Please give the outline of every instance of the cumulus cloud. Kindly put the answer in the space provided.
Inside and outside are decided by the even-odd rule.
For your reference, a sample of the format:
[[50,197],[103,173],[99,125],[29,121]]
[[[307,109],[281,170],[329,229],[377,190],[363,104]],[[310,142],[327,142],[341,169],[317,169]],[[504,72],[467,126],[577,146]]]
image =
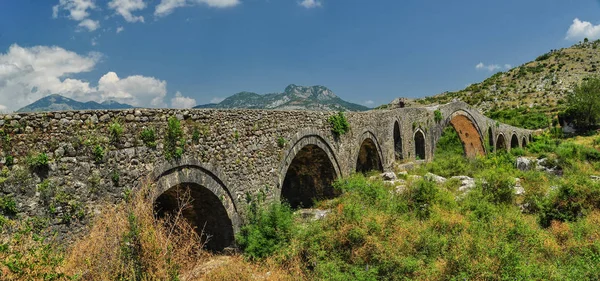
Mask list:
[[86,28],[89,31],[93,31],[99,28],[100,26],[100,25],[99,21],[95,21],[90,19],[86,19],[82,21],[77,25],[80,27]]
[[567,32],[565,39],[574,41],[581,40],[585,38],[592,40],[600,39],[600,25],[594,25],[591,23],[586,21],[582,21],[577,18],[575,18],[572,23]]
[[89,15],[90,15],[88,11],[96,8],[94,0],[60,0],[58,4],[53,7],[53,18],[58,18],[61,12],[66,12],[69,19],[80,22],[78,26],[86,28],[90,31],[94,31],[100,26],[99,22],[88,19]]
[[108,7],[113,10],[118,14],[122,16],[127,22],[144,22],[144,16],[133,16],[132,12],[145,9],[147,5],[143,0],[113,0],[108,3]]
[[235,6],[241,3],[240,0],[162,0],[155,8],[154,15],[158,17],[166,16],[173,12],[177,8],[196,5],[204,4],[210,7],[217,8],[226,8]]
[[122,32],[123,30],[124,32],[124,27],[120,26],[121,27],[117,27],[116,32],[117,34]]
[[298,4],[308,9],[312,8],[321,7],[322,5],[321,1],[317,0],[303,0]]
[[513,67],[509,64],[505,64],[504,67],[501,66],[497,64],[493,64],[487,65],[482,62],[480,62],[474,67],[478,70],[486,70],[490,72],[492,72],[503,69],[509,70],[508,69],[512,68]]
[[87,81],[72,78],[74,75],[92,71],[103,56],[94,52],[82,55],[54,46],[48,46],[22,47],[15,44],[9,47],[7,53],[0,53],[0,110],[16,110],[45,96],[52,94],[58,94],[81,101],[101,101],[113,100],[141,107],[166,107],[164,100],[167,93],[167,85],[166,81],[151,77],[136,75],[121,78],[114,72],[108,72],[99,79],[97,86],[93,86]]
[[192,98],[183,96],[179,91],[175,93],[175,97],[171,99],[171,107],[174,108],[191,108],[195,106],[196,104],[196,100]]

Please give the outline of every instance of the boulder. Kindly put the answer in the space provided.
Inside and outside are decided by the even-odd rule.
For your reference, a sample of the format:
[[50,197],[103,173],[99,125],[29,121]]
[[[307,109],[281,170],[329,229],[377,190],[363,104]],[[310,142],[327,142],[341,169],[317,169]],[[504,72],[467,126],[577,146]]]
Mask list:
[[447,179],[443,177],[430,173],[428,173],[423,177],[427,180],[435,182],[439,184],[446,182]]
[[453,176],[452,179],[458,179],[461,183],[461,185],[458,190],[461,192],[468,192],[475,187],[475,181],[473,178],[466,176]]
[[386,172],[381,174],[382,179],[386,181],[392,181],[397,179],[397,177],[395,173],[393,172]]
[[521,180],[519,178],[515,178],[515,182],[514,191],[515,195],[522,195],[526,192],[525,191],[521,184]]
[[518,157],[516,160],[516,168],[522,171],[524,171],[531,170],[533,167],[533,162],[535,162],[531,159],[526,157]]

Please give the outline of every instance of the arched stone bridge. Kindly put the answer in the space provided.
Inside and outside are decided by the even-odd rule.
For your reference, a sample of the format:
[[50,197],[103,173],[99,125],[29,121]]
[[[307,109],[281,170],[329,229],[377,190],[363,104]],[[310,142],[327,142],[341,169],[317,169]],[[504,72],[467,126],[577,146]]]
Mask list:
[[[184,216],[211,236],[208,246],[213,249],[221,249],[233,243],[233,235],[242,222],[248,203],[260,193],[268,200],[286,200],[294,207],[310,207],[314,198],[328,198],[336,195],[331,185],[333,180],[353,173],[374,170],[389,171],[396,160],[432,160],[437,142],[446,126],[453,126],[459,134],[467,157],[482,155],[493,150],[521,147],[531,140],[532,131],[501,124],[484,116],[462,101],[426,108],[408,108],[345,113],[352,130],[338,137],[333,134],[328,119],[334,112],[249,110],[202,110],[136,109],[116,111],[74,111],[43,113],[15,114],[0,116],[0,125],[12,139],[5,147],[2,156],[14,155],[17,163],[11,168],[11,174],[15,174],[25,166],[24,159],[28,155],[45,152],[51,159],[48,171],[42,175],[32,172],[27,179],[7,180],[0,185],[4,194],[14,194],[19,202],[20,212],[28,216],[58,216],[57,212],[51,214],[39,205],[45,204],[38,186],[45,179],[58,189],[70,195],[90,211],[101,201],[115,202],[121,199],[125,189],[138,187],[149,174],[159,192],[155,201],[158,214],[163,215],[176,207],[178,194],[187,191],[193,199],[192,207],[185,210]],[[186,141],[184,156],[180,160],[167,161],[163,155],[163,138],[167,129],[167,118],[175,115],[181,121]],[[140,132],[145,128],[154,128],[157,133],[157,148],[146,147],[140,139]],[[116,119],[124,128],[124,134],[115,142],[109,142],[109,127]],[[94,149],[99,146],[106,150],[103,160],[98,164],[94,159]],[[59,225],[63,222],[55,217],[52,222]]]

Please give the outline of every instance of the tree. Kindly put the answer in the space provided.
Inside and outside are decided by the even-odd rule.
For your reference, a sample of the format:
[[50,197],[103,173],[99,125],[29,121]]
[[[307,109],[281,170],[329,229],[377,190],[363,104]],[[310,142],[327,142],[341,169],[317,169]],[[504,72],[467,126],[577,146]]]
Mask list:
[[581,84],[577,86],[573,92],[568,94],[566,98],[567,104],[566,117],[571,120],[576,127],[587,129],[597,125],[600,115],[600,77],[596,76],[586,78]]

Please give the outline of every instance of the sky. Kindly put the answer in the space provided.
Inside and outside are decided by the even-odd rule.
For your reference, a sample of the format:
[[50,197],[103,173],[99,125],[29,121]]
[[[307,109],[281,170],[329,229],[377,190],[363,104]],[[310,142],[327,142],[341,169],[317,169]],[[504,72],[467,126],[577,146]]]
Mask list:
[[465,0],[457,1],[401,0],[0,0],[0,112],[11,112],[49,94],[59,94],[81,101],[97,101],[114,100],[141,107],[168,107],[185,108],[217,101],[241,91],[264,93],[282,92],[288,84],[326,86],[343,99],[368,106],[384,104],[398,97],[421,97],[462,89],[472,83],[480,82],[493,74],[527,62],[550,50],[571,46],[584,38],[600,39],[600,0]]

